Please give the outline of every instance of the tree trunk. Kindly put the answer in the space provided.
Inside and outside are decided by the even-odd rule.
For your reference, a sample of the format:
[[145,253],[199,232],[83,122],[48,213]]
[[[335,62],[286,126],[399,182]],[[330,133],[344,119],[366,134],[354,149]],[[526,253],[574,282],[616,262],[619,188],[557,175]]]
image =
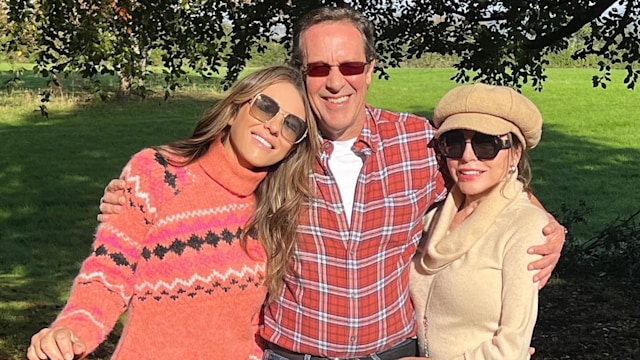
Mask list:
[[118,73],[120,80],[120,86],[119,90],[122,96],[128,96],[130,92],[131,84],[131,78],[129,75],[125,74],[123,70],[120,70]]

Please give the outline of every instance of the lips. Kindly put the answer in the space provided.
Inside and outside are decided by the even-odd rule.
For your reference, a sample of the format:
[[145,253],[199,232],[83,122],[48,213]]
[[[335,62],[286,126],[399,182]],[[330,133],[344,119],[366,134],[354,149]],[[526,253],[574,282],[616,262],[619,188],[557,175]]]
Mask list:
[[482,171],[478,170],[458,170],[459,173],[463,175],[473,176],[482,174]]
[[472,181],[480,177],[484,172],[485,171],[475,170],[459,170],[457,171],[458,181]]

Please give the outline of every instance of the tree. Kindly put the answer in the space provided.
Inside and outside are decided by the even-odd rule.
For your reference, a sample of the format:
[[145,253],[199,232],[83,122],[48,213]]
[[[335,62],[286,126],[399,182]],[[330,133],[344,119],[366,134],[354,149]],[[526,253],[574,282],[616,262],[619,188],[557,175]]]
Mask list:
[[593,86],[607,87],[612,64],[626,64],[627,76],[624,81],[631,90],[635,87],[640,72],[637,68],[640,57],[640,2],[636,0],[589,0],[543,1],[514,0],[506,1],[436,1],[406,1],[400,8],[398,18],[387,30],[383,29],[381,39],[398,39],[390,44],[408,43],[409,47],[406,55],[418,57],[425,52],[459,55],[460,60],[455,66],[458,70],[456,80],[469,81],[468,70],[477,72],[473,79],[480,79],[500,84],[520,86],[530,80],[534,88],[540,89],[544,80],[545,55],[567,49],[571,35],[580,31],[585,45],[573,54],[575,60],[591,54],[601,57],[600,76],[593,76]]
[[512,0],[508,1],[376,0],[333,1],[315,0],[297,1],[285,0],[151,0],[10,0],[8,10],[9,24],[37,24],[37,69],[45,78],[78,70],[85,77],[96,79],[98,74],[118,74],[121,79],[121,89],[144,95],[151,49],[160,52],[167,82],[166,97],[177,87],[187,67],[206,77],[214,75],[222,65],[227,68],[226,85],[230,84],[240,73],[253,52],[265,50],[268,39],[279,39],[289,50],[293,26],[302,15],[319,6],[351,6],[367,15],[376,25],[378,58],[377,69],[381,76],[386,76],[385,68],[399,66],[403,60],[419,57],[426,53],[457,55],[455,80],[461,82],[480,80],[518,87],[528,83],[539,91],[545,79],[545,55],[567,49],[570,37],[580,31],[585,44],[572,55],[577,59],[593,54],[601,59],[600,75],[594,76],[593,86],[607,87],[611,65],[620,64],[626,65],[627,75],[624,81],[631,90],[638,81],[640,53],[640,0]]
[[13,61],[25,55],[28,55],[28,51],[35,48],[36,44],[35,37],[35,26],[31,23],[9,21],[10,17],[10,11],[15,12],[21,9],[14,7],[10,8],[8,0],[0,0],[0,49],[4,50],[2,56],[3,59],[7,59]]

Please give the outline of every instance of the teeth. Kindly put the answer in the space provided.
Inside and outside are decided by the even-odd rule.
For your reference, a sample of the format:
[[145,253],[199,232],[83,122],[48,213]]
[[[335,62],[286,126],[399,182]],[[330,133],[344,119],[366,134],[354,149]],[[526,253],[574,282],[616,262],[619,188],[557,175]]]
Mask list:
[[461,171],[459,172],[465,175],[477,175],[481,174],[481,172],[476,170],[468,170],[464,171]]
[[253,134],[253,137],[261,143],[268,148],[273,148],[273,146],[263,138],[255,134]]
[[345,102],[348,98],[348,96],[341,96],[343,97],[335,98],[328,98],[328,101],[332,103],[339,104]]

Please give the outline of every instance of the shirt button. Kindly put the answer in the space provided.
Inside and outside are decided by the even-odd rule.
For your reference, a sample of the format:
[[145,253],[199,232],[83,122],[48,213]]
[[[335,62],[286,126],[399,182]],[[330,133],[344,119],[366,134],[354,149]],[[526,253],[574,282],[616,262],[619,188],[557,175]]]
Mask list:
[[351,336],[351,338],[350,339],[352,343],[355,342],[356,338],[355,336]]
[[341,214],[343,213],[343,209],[341,207],[337,207],[339,208],[335,208],[337,209],[335,210],[337,214]]
[[354,291],[353,290],[350,294],[350,298],[352,298],[352,299],[356,297],[356,295]]
[[354,250],[350,250],[349,253],[351,256],[355,256],[355,251]]

